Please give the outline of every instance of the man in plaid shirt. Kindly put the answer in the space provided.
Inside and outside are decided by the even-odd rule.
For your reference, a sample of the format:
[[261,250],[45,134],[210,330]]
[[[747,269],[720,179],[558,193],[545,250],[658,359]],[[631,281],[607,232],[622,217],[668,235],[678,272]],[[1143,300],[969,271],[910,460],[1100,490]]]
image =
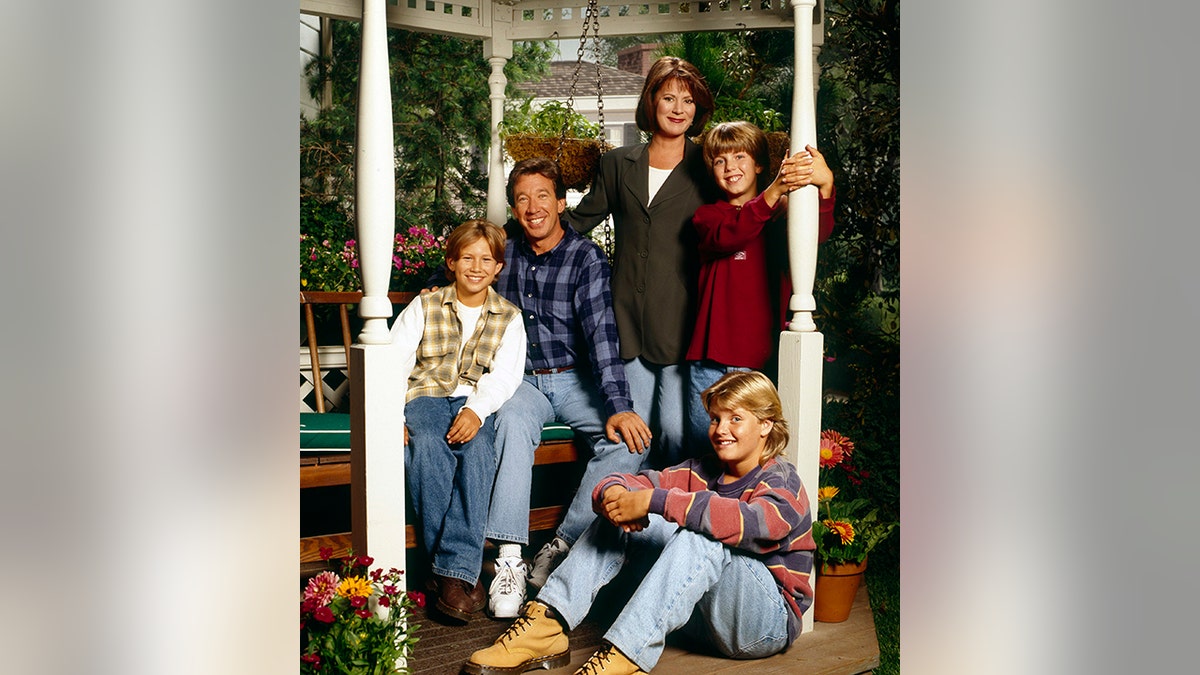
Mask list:
[[[634,410],[619,350],[610,290],[610,267],[599,246],[562,223],[566,192],[557,164],[546,157],[520,161],[509,174],[507,198],[521,235],[510,234],[504,265],[495,284],[499,293],[521,309],[528,343],[525,378],[515,394],[496,412],[496,448],[499,462],[485,535],[499,545],[495,577],[490,587],[488,607],[494,617],[516,617],[526,597],[526,582],[539,589],[570,547],[594,519],[590,494],[600,479],[612,473],[637,473],[651,439],[650,429]],[[567,425],[587,438],[594,452],[555,538],[534,557],[533,569],[527,573],[520,546],[529,542],[528,525],[533,456],[545,424],[556,421]]]

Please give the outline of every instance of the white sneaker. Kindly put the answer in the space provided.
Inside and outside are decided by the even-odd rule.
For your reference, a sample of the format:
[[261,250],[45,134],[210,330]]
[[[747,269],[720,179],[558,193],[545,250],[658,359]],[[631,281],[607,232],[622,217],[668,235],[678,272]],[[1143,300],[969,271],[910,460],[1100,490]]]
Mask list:
[[545,583],[551,573],[562,561],[566,556],[570,547],[564,540],[556,536],[552,541],[543,546],[541,550],[535,556],[532,569],[529,573],[528,583],[539,590]]
[[488,612],[495,618],[516,618],[526,599],[526,565],[520,557],[510,556],[496,558],[495,569],[495,576],[489,588]]

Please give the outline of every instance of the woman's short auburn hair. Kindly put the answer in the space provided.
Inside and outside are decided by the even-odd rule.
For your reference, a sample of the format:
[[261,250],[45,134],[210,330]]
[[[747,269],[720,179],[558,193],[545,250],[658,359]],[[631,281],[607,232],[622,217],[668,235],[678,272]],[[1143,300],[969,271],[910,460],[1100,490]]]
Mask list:
[[745,152],[750,154],[761,171],[757,178],[758,191],[761,192],[775,178],[766,174],[771,165],[769,146],[765,133],[754,124],[744,121],[718,123],[707,131],[704,137],[703,156],[708,169],[712,171],[714,159],[719,155],[732,152]]
[[473,219],[465,222],[454,229],[447,237],[445,245],[445,257],[447,261],[456,260],[460,257],[463,249],[480,239],[486,240],[495,260],[503,263],[506,249],[506,234],[502,228],[484,219]]
[[775,386],[767,376],[757,371],[733,371],[726,374],[700,394],[705,409],[710,415],[715,408],[743,408],[761,420],[769,420],[774,423],[768,434],[760,465],[782,453],[787,446],[790,436],[788,424],[783,414],[782,404]]
[[655,112],[655,96],[665,83],[672,80],[677,80],[689,91],[696,106],[696,112],[692,124],[687,131],[687,135],[696,136],[704,129],[714,109],[714,99],[703,76],[697,68],[688,62],[677,57],[666,56],[657,60],[650,69],[646,77],[635,115],[636,124],[640,130],[654,134],[658,129]]

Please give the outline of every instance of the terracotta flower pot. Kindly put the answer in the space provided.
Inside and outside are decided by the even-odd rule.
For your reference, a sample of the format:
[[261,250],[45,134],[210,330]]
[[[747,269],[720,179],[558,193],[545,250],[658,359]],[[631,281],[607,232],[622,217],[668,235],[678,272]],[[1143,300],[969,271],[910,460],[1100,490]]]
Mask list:
[[815,621],[830,623],[842,622],[848,618],[867,565],[866,558],[860,563],[822,564],[818,571],[814,591],[813,617]]

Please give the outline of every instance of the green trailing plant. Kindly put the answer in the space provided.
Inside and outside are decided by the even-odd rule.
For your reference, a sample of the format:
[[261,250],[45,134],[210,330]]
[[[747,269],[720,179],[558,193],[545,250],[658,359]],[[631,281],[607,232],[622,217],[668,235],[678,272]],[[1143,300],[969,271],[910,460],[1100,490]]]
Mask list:
[[534,109],[531,97],[506,108],[500,130],[502,138],[521,133],[558,138],[566,125],[566,137],[585,139],[601,138],[602,133],[600,126],[578,112],[569,109],[564,102],[555,100],[546,102]]

